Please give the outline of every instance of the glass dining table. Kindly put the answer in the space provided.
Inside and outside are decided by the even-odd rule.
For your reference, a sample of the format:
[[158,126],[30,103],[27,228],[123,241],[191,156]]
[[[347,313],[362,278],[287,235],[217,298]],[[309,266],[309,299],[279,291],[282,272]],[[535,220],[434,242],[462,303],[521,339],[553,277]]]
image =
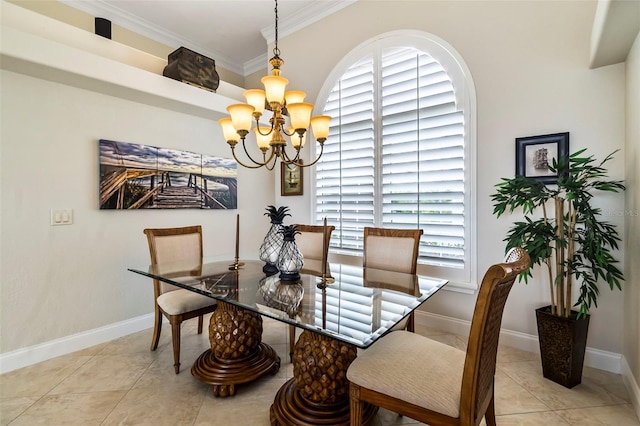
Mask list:
[[[235,396],[237,385],[255,380],[267,374],[276,374],[281,362],[274,349],[262,341],[262,317],[268,317],[296,327],[302,330],[293,350],[293,377],[279,389],[270,410],[271,425],[349,425],[349,386],[346,377],[347,368],[356,357],[358,349],[366,349],[402,322],[416,309],[445,285],[447,281],[430,277],[331,263],[323,275],[321,261],[306,260],[299,279],[291,281],[281,280],[278,274],[266,276],[261,261],[250,260],[234,266],[226,262],[214,261],[197,264],[159,264],[130,271],[216,299],[219,307],[211,315],[209,334],[211,347],[198,358],[191,369],[192,375],[202,382],[212,385],[215,397]],[[371,405],[364,409],[364,422],[372,420],[377,409]]]

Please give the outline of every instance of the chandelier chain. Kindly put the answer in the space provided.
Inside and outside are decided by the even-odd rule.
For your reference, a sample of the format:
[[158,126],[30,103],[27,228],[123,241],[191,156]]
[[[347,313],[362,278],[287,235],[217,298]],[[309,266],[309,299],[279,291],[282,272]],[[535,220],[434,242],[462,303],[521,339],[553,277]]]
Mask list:
[[275,57],[279,57],[279,53],[280,53],[278,46],[278,2],[279,1],[275,0],[275,6],[274,10],[275,14],[275,42],[273,52]]

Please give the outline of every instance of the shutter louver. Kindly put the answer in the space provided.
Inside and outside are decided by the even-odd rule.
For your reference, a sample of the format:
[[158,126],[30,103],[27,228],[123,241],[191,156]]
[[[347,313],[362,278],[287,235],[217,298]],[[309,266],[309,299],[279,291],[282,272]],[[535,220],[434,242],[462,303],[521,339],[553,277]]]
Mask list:
[[456,104],[455,88],[448,74],[441,64],[426,53],[414,48],[401,47],[386,49],[355,64],[344,73],[331,92],[326,103],[324,113],[333,117],[329,137],[325,143],[324,154],[316,166],[316,219],[319,224],[325,216],[330,224],[336,226],[331,242],[332,250],[361,251],[364,226],[399,228],[422,228],[424,232],[420,242],[419,263],[460,269],[465,267],[465,132],[464,113]]

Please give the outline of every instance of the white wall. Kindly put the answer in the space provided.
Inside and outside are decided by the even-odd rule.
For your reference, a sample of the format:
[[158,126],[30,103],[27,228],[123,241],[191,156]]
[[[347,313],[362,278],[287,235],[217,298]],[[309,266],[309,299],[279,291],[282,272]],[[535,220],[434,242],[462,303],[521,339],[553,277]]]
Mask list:
[[[624,64],[589,70],[589,43],[596,2],[483,1],[463,2],[361,1],[279,42],[285,64],[282,71],[292,87],[305,88],[313,102],[326,78],[340,59],[361,43],[385,32],[403,29],[416,29],[432,33],[448,42],[462,55],[476,82],[478,121],[478,194],[478,267],[480,278],[489,265],[501,260],[504,248],[503,239],[510,223],[517,217],[493,218],[490,197],[501,177],[514,176],[515,137],[569,131],[571,152],[587,147],[590,153],[600,158],[615,150],[624,148]],[[615,353],[622,353],[622,292],[610,292],[605,284],[602,289],[598,308],[592,314],[588,346]],[[534,309],[547,303],[548,285],[535,281],[528,285],[516,284],[504,312],[503,328],[531,335],[537,335]],[[469,321],[476,296],[442,291],[429,301],[424,308],[434,313]],[[604,208],[622,211],[624,196],[601,196],[597,202]],[[613,178],[624,179],[624,150],[609,165]],[[306,219],[311,220],[310,202],[296,201],[296,210],[308,208]],[[623,218],[615,216],[607,218],[622,227]]]
[[[640,59],[640,33],[638,35],[626,61],[627,88],[626,93],[626,133],[625,158],[626,174],[625,178],[627,187],[625,210],[626,233],[625,231],[626,243],[625,248],[628,260],[625,271],[627,282],[625,293],[624,315],[625,323],[624,331],[625,339],[624,355],[627,363],[635,380],[636,400],[640,400],[640,309],[640,265],[638,261],[640,250],[640,122]],[[640,417],[640,406],[636,406],[636,411]]]
[[[239,208],[231,211],[171,210],[106,211],[98,209],[98,142],[100,138],[186,150],[206,154],[231,157],[217,122],[2,70],[2,115],[0,156],[2,213],[1,220],[1,352],[5,353],[151,313],[153,309],[151,281],[127,271],[127,267],[143,267],[149,263],[148,247],[142,231],[145,227],[163,227],[202,224],[204,231],[205,256],[215,256],[231,260],[234,252],[236,212],[241,216],[241,257],[256,257],[259,245],[268,228],[268,223],[262,215],[264,207],[273,203],[273,181],[270,175],[260,171],[238,170]],[[49,211],[53,208],[73,208],[74,224],[70,226],[49,226]]]

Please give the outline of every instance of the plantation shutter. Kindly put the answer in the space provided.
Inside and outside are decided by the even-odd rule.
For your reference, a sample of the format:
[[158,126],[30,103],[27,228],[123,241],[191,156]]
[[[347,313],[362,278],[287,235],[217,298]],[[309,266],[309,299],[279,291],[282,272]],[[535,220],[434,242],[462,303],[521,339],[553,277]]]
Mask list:
[[364,226],[374,226],[374,62],[370,58],[351,67],[336,84],[326,103],[324,114],[332,117],[329,137],[325,143],[324,153],[316,167],[317,220],[326,217],[329,223],[337,226],[332,235],[331,244],[335,248],[362,250],[362,235]]
[[395,228],[422,228],[424,232],[420,242],[419,263],[459,269],[465,268],[465,137],[464,114],[457,104],[453,83],[442,65],[425,52],[411,47],[386,48],[354,64],[339,79],[328,96],[323,113],[332,117],[330,135],[325,144],[324,153],[316,167],[316,219],[319,224],[326,216],[330,225],[336,226],[331,239],[332,252],[361,252],[364,226]]
[[422,262],[453,267],[464,267],[464,117],[462,112],[456,109],[454,88],[449,77],[441,65],[427,54],[411,48],[386,49],[382,55],[381,79],[382,177],[382,226],[392,228],[422,228],[424,232],[420,244],[419,257]]

